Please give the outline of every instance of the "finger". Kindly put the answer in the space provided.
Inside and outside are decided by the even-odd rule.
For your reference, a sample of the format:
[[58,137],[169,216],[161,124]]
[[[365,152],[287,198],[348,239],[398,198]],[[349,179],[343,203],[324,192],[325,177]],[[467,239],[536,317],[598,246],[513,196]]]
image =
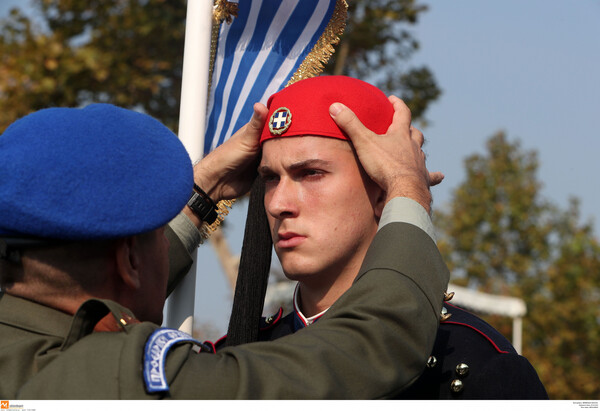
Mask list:
[[260,103],[255,103],[253,107],[254,111],[253,115],[248,125],[255,130],[262,132],[262,130],[266,121],[266,118],[268,114],[268,109],[264,104]]
[[421,148],[423,145],[425,140],[424,137],[423,133],[418,129],[412,126],[410,128],[411,133],[411,137]]
[[253,150],[257,148],[259,143],[260,137],[268,115],[268,109],[263,103],[256,103],[253,107],[254,111],[252,117],[248,123],[233,134],[233,136],[221,145],[224,145],[231,141],[237,141]]
[[388,99],[392,105],[394,109],[394,113],[392,123],[388,129],[387,134],[399,130],[406,130],[410,127],[411,121],[411,114],[410,110],[406,104],[402,100],[397,97],[392,95]]
[[351,109],[350,109],[341,103],[333,103],[329,109],[329,113],[338,126],[348,135],[354,145],[356,146],[364,143],[373,133],[365,127]]
[[439,172],[430,172],[429,174],[430,186],[434,186],[439,184],[443,181],[444,177],[445,177],[443,173]]

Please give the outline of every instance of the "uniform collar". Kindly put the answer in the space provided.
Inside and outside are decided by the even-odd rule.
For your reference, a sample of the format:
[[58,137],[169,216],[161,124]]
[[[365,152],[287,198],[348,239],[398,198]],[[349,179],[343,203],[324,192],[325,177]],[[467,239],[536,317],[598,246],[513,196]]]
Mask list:
[[[79,322],[88,322],[91,313],[100,309],[102,316],[93,319],[92,327],[96,326],[93,331],[123,331],[128,324],[140,323],[130,311],[116,303],[108,300],[89,300],[80,306],[75,316],[37,303],[29,300],[4,293],[0,293],[0,323],[18,327],[38,334],[66,338],[75,332],[77,339],[84,335],[78,331],[80,326]],[[85,311],[81,311],[84,307],[88,307]],[[72,327],[75,321],[75,329]]]
[[328,308],[317,314],[307,318],[303,314],[300,309],[299,302],[299,282],[295,288],[293,297],[294,317],[294,325],[295,331],[301,328],[307,327],[319,319],[323,315],[327,312]]
[[73,317],[67,313],[18,297],[9,295],[5,293],[0,293],[0,323],[16,326],[39,334],[60,337],[65,337],[69,331]]

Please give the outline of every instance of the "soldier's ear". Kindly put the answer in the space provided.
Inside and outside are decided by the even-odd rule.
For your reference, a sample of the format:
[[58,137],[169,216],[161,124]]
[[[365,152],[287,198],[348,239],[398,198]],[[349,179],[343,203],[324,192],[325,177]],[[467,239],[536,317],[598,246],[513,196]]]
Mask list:
[[380,220],[383,211],[384,205],[385,207],[386,194],[383,190],[379,189],[374,205],[374,212],[378,222]]
[[362,166],[360,166],[361,174],[362,174],[365,187],[369,200],[373,209],[373,212],[377,222],[379,222],[385,205],[386,195],[385,191],[367,175]]
[[117,272],[122,282],[128,287],[135,290],[139,289],[141,285],[140,276],[140,258],[138,253],[139,243],[139,239],[135,236],[131,236],[117,240],[115,251],[116,266]]

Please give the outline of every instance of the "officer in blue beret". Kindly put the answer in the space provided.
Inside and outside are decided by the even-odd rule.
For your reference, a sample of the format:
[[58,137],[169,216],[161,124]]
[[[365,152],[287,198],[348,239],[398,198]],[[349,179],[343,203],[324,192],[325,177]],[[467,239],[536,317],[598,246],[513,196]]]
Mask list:
[[[105,104],[95,104],[82,108],[50,108],[33,113],[11,124],[0,137],[0,376],[0,399],[166,399],[305,398],[380,398],[392,396],[416,378],[433,345],[442,298],[449,276],[436,247],[421,228],[391,223],[373,240],[383,244],[407,239],[419,246],[419,253],[408,263],[364,264],[357,281],[313,328],[278,341],[228,348],[216,354],[184,332],[160,327],[166,292],[190,264],[190,250],[198,245],[202,226],[217,219],[215,202],[244,195],[254,179],[260,152],[259,137],[266,118],[266,106],[258,104],[251,122],[193,168],[187,153],[175,135],[156,120],[144,114]],[[394,113],[396,126],[384,138],[412,147],[412,154],[390,159],[388,170],[367,169],[375,179],[389,180],[390,199],[405,191],[427,196],[432,175],[427,172],[419,141],[410,133],[410,113],[404,105]],[[369,132],[350,110],[333,110],[334,120],[350,126],[347,134],[356,139]],[[374,262],[383,250],[380,245],[372,250]],[[393,175],[410,175],[406,181],[394,181]]]

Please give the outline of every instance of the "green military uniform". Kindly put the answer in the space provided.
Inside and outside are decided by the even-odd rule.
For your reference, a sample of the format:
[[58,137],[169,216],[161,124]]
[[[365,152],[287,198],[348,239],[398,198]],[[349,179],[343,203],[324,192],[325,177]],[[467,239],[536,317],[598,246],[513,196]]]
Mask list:
[[[275,399],[314,398],[380,398],[394,396],[418,377],[432,348],[438,324],[443,295],[449,275],[435,244],[425,232],[408,223],[390,223],[379,231],[368,253],[356,283],[332,307],[320,321],[309,329],[268,343],[257,343],[225,349],[216,354],[196,350],[197,344],[185,340],[162,352],[164,358],[153,354],[164,345],[147,343],[151,334],[163,331],[153,323],[138,323],[126,309],[113,302],[94,300],[86,302],[74,317],[41,305],[5,294],[0,296],[0,398],[13,399],[217,399],[253,398]],[[108,312],[113,313],[119,332],[93,332],[93,327]],[[153,378],[164,377],[168,387],[148,393]],[[173,252],[185,254],[176,241]]]

